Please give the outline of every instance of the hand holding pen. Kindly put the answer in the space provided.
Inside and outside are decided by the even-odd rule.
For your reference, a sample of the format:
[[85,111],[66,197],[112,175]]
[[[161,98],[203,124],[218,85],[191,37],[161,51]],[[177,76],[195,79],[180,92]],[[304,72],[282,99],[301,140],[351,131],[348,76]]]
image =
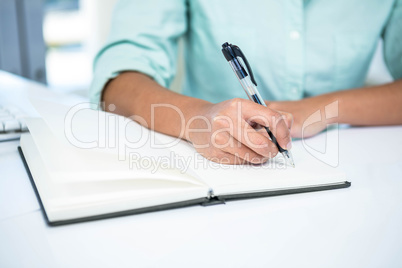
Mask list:
[[[280,152],[283,153],[283,148],[290,149],[291,139],[290,134],[291,118],[284,116],[278,112],[253,101],[241,98],[232,99],[217,103],[213,103],[193,98],[189,100],[187,96],[186,105],[183,107],[186,126],[182,137],[192,143],[197,152],[206,158],[212,161],[224,164],[260,164],[275,156]],[[266,128],[254,128],[258,125]],[[175,103],[185,103],[180,100]],[[180,95],[176,98],[182,98]]]
[[291,118],[282,116],[279,112],[270,109],[246,99],[236,98],[217,103],[211,103],[207,102],[200,106],[193,104],[186,114],[192,120],[186,129],[185,138],[192,143],[196,150],[204,157],[212,161],[224,164],[261,164],[272,158],[278,154],[278,149],[276,145],[272,143],[264,129],[258,129],[254,128],[254,124],[271,126],[272,131],[274,132],[279,144],[285,146],[291,142],[289,127],[291,123]]
[[[229,63],[233,70],[235,74],[250,100],[260,105],[267,107],[263,99],[257,89],[257,84],[254,77],[252,70],[245,56],[242,52],[238,46],[233,45],[226,42],[222,46],[222,52],[226,59]],[[276,136],[272,132],[269,126],[265,125],[262,125],[267,132],[271,140],[276,146],[279,152],[283,155],[285,159],[291,166],[295,167],[294,161],[291,153],[289,148],[284,148],[279,144]],[[242,62],[244,62],[248,71],[251,74],[249,75],[243,66]],[[260,124],[262,123],[256,122]]]

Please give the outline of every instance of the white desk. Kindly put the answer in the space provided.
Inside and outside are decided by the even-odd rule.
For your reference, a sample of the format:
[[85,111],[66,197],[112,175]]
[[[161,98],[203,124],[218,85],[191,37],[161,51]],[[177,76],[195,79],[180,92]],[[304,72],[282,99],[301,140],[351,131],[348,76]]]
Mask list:
[[[217,267],[402,267],[402,127],[383,127],[379,128],[354,128],[341,130],[339,140],[339,168],[345,171],[352,182],[352,187],[348,189],[238,201],[211,207],[192,207],[49,228],[43,218],[29,181],[17,152],[18,142],[0,143],[0,267]],[[34,93],[57,97],[34,84],[0,72],[0,98],[17,96],[23,104],[26,96]],[[324,133],[312,139],[313,143],[324,138]],[[63,100],[74,102],[76,98],[70,97]],[[379,142],[381,136],[384,142]]]

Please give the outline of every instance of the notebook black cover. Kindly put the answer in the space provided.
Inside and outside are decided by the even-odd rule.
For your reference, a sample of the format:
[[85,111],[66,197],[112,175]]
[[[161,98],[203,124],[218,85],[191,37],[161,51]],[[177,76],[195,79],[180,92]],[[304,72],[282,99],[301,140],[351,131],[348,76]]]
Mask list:
[[247,193],[218,196],[211,198],[206,197],[185,201],[137,209],[121,211],[99,215],[66,220],[54,221],[49,221],[48,217],[30,170],[20,146],[19,145],[18,150],[23,163],[28,175],[44,216],[46,223],[50,226],[57,226],[62,225],[110,218],[144,213],[179,208],[196,205],[208,206],[218,204],[225,204],[226,201],[238,200],[274,196],[281,195],[302,193],[345,188],[351,187],[351,182],[345,181],[342,183],[338,183],[323,185],[317,185],[309,187],[294,188],[281,190],[273,190],[262,192]]

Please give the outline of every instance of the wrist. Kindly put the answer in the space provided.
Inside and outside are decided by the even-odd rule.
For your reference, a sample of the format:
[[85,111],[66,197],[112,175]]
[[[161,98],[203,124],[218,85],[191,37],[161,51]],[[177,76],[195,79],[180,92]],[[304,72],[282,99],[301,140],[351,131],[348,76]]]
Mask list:
[[341,122],[340,117],[340,111],[339,106],[340,102],[339,98],[336,93],[329,93],[331,94],[327,94],[319,96],[318,97],[323,99],[320,101],[321,105],[320,106],[323,117],[324,116],[323,120],[327,125],[330,124],[340,123]]
[[183,108],[184,122],[185,120],[184,129],[184,139],[193,142],[192,138],[194,137],[194,132],[201,131],[208,129],[209,123],[208,119],[207,119],[206,115],[211,108],[213,104],[204,100],[193,98],[191,100],[186,102],[186,104]]

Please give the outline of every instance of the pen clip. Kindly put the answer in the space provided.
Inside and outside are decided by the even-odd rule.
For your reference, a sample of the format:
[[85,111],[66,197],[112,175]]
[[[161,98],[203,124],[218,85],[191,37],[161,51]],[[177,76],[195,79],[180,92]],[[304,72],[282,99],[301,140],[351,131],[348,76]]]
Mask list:
[[242,58],[250,75],[251,80],[254,85],[257,86],[257,82],[256,82],[251,68],[247,59],[239,47],[235,45],[231,45],[232,49],[233,47],[233,51],[235,55],[236,56]]

